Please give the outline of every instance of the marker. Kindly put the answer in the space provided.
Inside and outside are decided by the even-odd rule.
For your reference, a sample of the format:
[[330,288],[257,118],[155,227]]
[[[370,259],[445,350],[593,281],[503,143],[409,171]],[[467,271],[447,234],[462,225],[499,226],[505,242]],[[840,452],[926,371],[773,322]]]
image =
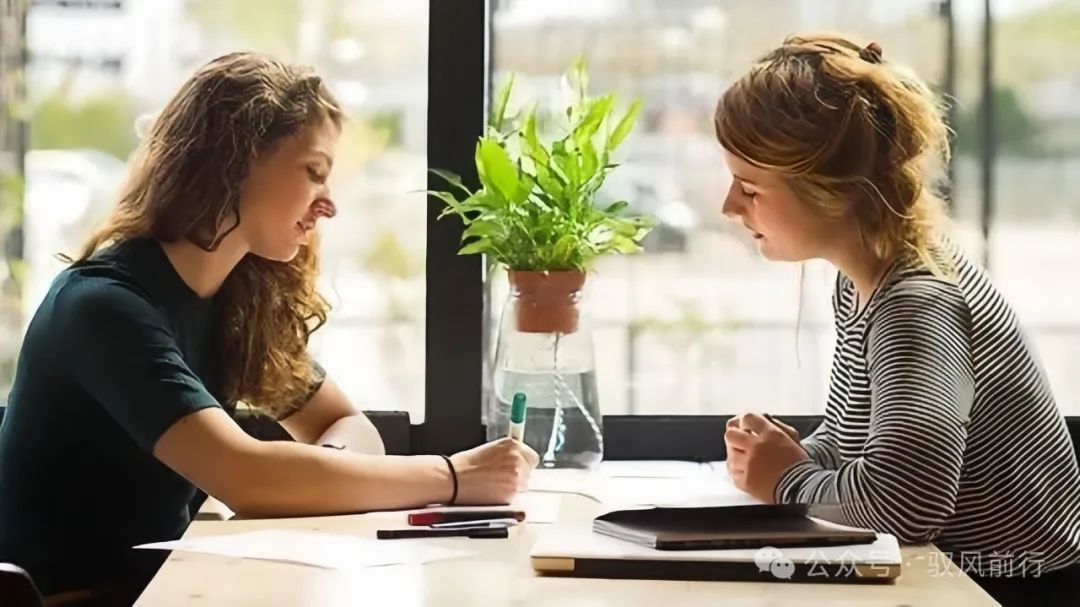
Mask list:
[[526,402],[526,394],[519,392],[514,395],[514,397],[511,409],[509,430],[508,437],[515,440],[523,441],[524,437],[526,414],[527,405]]
[[423,526],[444,525],[450,523],[476,522],[496,520],[511,519],[517,522],[525,521],[526,516],[525,512],[518,510],[499,509],[497,510],[460,510],[430,511],[410,513],[407,517],[407,523],[412,526]]
[[518,520],[511,518],[506,518],[502,519],[481,520],[473,521],[461,521],[433,524],[429,527],[437,529],[468,529],[491,528],[502,528],[514,526],[518,524]]
[[477,539],[500,539],[507,538],[509,534],[507,528],[459,529],[424,529],[420,528],[400,529],[385,529],[377,530],[376,538],[380,540],[433,538],[462,537]]

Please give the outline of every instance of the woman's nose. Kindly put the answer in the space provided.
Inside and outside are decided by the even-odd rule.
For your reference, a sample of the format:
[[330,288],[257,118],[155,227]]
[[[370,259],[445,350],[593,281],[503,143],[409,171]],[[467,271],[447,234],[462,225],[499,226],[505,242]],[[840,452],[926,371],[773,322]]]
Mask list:
[[724,217],[734,219],[740,216],[742,211],[742,203],[740,195],[736,190],[733,184],[729,189],[722,204],[721,210]]
[[322,217],[331,218],[335,216],[337,211],[335,203],[327,197],[320,197],[313,202],[306,213],[306,218],[313,222],[315,220]]
[[337,212],[335,203],[329,197],[323,197],[318,199],[313,203],[312,208],[313,212],[318,216],[329,218],[334,217]]

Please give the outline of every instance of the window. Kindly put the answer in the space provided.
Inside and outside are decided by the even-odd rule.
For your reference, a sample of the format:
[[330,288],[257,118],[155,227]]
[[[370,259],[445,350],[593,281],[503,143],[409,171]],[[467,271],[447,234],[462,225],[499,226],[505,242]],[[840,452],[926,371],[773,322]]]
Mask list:
[[[601,260],[586,289],[593,319],[601,410],[606,414],[727,414],[762,408],[778,414],[819,414],[824,407],[833,336],[830,298],[835,275],[824,263],[806,263],[802,280],[797,266],[762,261],[744,229],[722,218],[720,208],[730,177],[714,135],[713,114],[720,93],[758,57],[791,33],[820,30],[854,32],[880,43],[889,59],[906,63],[939,88],[946,79],[948,18],[937,1],[838,0],[757,2],[607,0],[603,2],[503,0],[494,3],[493,25],[493,80],[501,83],[511,71],[527,82],[528,93],[550,101],[558,92],[558,77],[579,53],[589,61],[593,90],[642,97],[645,109],[601,195],[624,200],[661,220],[639,256]],[[491,311],[497,315],[506,281],[494,275]]]
[[987,209],[989,225],[989,263],[997,284],[1012,302],[1044,364],[1060,408],[1067,415],[1080,415],[1080,375],[1076,373],[1080,352],[1080,240],[1080,88],[1080,55],[1074,33],[1080,26],[1080,11],[1075,2],[1060,1],[1025,4],[995,1],[993,112],[995,150],[992,197]]
[[[351,119],[341,144],[333,186],[342,213],[324,227],[322,288],[334,305],[330,323],[316,335],[311,348],[351,397],[365,408],[405,411],[411,420],[411,451],[449,453],[482,440],[483,361],[490,356],[507,283],[501,273],[485,278],[481,259],[456,255],[462,227],[453,220],[436,221],[442,204],[415,192],[445,185],[425,172],[428,166],[452,170],[476,185],[472,154],[492,92],[514,71],[519,99],[557,100],[560,75],[579,53],[590,63],[591,88],[644,99],[645,108],[602,195],[625,199],[661,220],[640,256],[604,259],[588,283],[608,458],[721,457],[724,416],[752,408],[786,415],[804,430],[822,413],[833,338],[830,304],[834,273],[822,263],[799,267],[762,261],[742,230],[719,216],[729,175],[713,135],[712,116],[717,97],[757,56],[793,32],[834,28],[880,42],[888,59],[908,64],[956,103],[950,115],[956,132],[952,196],[957,238],[973,257],[987,260],[996,281],[1013,303],[1042,357],[1064,413],[1080,416],[1080,380],[1071,372],[1080,353],[1080,309],[1075,305],[1080,275],[1080,118],[1074,101],[1080,90],[1080,67],[1074,35],[1080,15],[1069,0],[731,0],[719,3],[708,0],[398,0],[139,0],[119,3],[33,3],[27,29],[30,136],[22,132],[15,103],[0,111],[0,232],[9,262],[0,266],[0,394],[12,377],[22,327],[59,266],[50,255],[73,250],[109,208],[126,157],[135,144],[134,119],[160,106],[180,81],[207,58],[238,48],[253,48],[316,66],[342,100]],[[18,38],[0,39],[5,99],[16,99],[20,50]],[[983,72],[987,5],[992,9],[991,73]],[[25,205],[7,204],[20,198],[21,146],[27,145]]]
[[[340,214],[322,226],[321,290],[334,307],[328,324],[314,335],[311,350],[350,397],[364,408],[408,411],[415,422],[424,420],[426,198],[421,192],[426,184],[428,1],[328,0],[301,3],[297,0],[137,0],[98,10],[81,2],[31,6],[28,19],[30,150],[27,156],[25,214],[25,283],[19,312],[23,323],[29,320],[61,264],[52,257],[58,252],[75,253],[91,229],[110,212],[126,158],[137,143],[135,125],[139,117],[157,111],[191,71],[215,56],[239,49],[255,49],[316,67],[344,106],[348,119],[341,137],[331,185]],[[5,392],[17,350],[5,348]]]

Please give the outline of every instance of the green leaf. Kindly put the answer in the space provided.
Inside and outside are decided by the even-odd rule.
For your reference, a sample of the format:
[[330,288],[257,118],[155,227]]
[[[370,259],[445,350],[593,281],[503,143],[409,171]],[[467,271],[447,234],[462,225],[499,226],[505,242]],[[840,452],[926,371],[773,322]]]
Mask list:
[[535,167],[536,177],[536,181],[542,191],[551,199],[560,199],[563,188],[556,175],[545,165],[538,164]]
[[572,76],[577,86],[578,99],[584,99],[586,95],[589,80],[588,80],[586,60],[584,54],[580,54],[575,59],[572,65],[571,70]]
[[505,114],[513,86],[514,82],[514,76],[512,73],[509,79],[500,90],[496,99],[496,103],[493,109],[492,114],[491,126],[497,131],[501,132],[505,118]]
[[613,203],[604,209],[603,210],[604,213],[610,215],[617,213],[628,206],[630,204],[626,201],[622,200]]
[[462,235],[462,239],[466,239],[472,237],[491,236],[497,234],[500,230],[501,226],[500,222],[477,220],[471,223],[464,231]]
[[571,188],[576,190],[580,183],[577,160],[567,148],[569,140],[564,139],[553,143],[552,148],[552,156],[554,163],[562,172],[566,179],[567,185]]
[[574,253],[577,248],[577,237],[572,234],[566,234],[558,239],[552,249],[553,257],[558,260],[570,260],[574,255]]
[[611,111],[615,98],[611,95],[607,95],[589,103],[586,115],[581,120],[574,130],[574,139],[580,143],[581,139],[587,137],[591,138],[598,131],[604,120]]
[[542,196],[534,196],[529,197],[528,201],[535,205],[539,209],[541,213],[545,214],[549,214],[556,210],[544,200]]
[[521,186],[517,169],[511,161],[505,149],[497,143],[489,139],[485,139],[480,142],[478,149],[479,160],[478,164],[482,169],[481,176],[485,183],[491,185],[504,199],[516,202],[522,201],[527,194]]
[[539,165],[547,164],[550,160],[550,156],[539,140],[537,133],[535,109],[527,115],[522,131],[522,138],[525,140],[527,153],[531,159]]
[[451,193],[443,191],[426,190],[426,193],[440,199],[446,204],[447,208],[444,212],[455,212],[461,205],[461,201],[457,200]]
[[590,139],[586,139],[579,144],[581,163],[580,180],[586,183],[590,181],[596,173],[599,163],[596,151]]
[[629,254],[636,253],[642,250],[642,247],[630,238],[617,234],[612,236],[609,245],[617,252],[621,254]]
[[457,188],[463,192],[468,196],[472,196],[472,191],[464,185],[460,177],[456,174],[452,172],[435,168],[432,168],[428,171],[441,178],[452,186]]
[[634,238],[639,232],[639,228],[628,221],[616,220],[608,224],[616,234],[630,238]]
[[614,151],[622,142],[633,128],[636,119],[642,108],[641,100],[637,99],[631,105],[610,135],[607,145],[607,151]]
[[613,231],[608,227],[601,224],[589,232],[588,241],[593,244],[598,246],[602,246],[609,242],[614,235]]
[[654,217],[646,215],[642,215],[629,218],[626,219],[638,228],[653,228],[659,223]]
[[461,247],[458,252],[458,255],[464,255],[482,253],[489,251],[491,248],[490,243],[485,239],[480,239]]
[[524,171],[519,170],[519,188],[524,194],[522,197],[522,202],[528,199],[529,194],[536,188],[536,180],[532,175]]

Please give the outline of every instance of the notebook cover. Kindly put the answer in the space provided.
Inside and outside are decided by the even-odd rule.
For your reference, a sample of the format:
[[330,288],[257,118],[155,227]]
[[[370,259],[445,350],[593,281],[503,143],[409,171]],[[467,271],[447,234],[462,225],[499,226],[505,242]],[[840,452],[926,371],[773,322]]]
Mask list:
[[821,546],[874,543],[877,535],[872,531],[836,526],[807,517],[807,506],[800,504],[762,505],[750,505],[696,508],[673,508],[669,507],[613,511],[596,518],[593,525],[594,532],[659,550],[695,550],[773,547]]

